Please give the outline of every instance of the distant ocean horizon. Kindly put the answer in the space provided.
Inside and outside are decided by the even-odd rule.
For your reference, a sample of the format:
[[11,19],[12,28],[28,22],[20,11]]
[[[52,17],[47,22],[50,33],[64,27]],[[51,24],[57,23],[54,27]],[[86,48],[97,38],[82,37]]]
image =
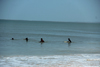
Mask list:
[[29,22],[34,22],[32,21],[36,22],[40,22],[38,21],[45,22],[56,22],[59,23],[57,22],[66,23],[100,23],[100,22],[87,22],[75,21],[52,21],[40,20],[23,20],[11,19],[0,19],[0,21],[22,21],[26,22],[24,21]]
[[[13,20],[0,20],[0,63],[0,67],[4,67],[21,66],[38,66],[36,67],[43,65],[43,66],[54,65],[54,67],[57,63],[58,67],[60,65],[72,66],[73,65],[77,67],[78,66],[94,66],[92,65],[100,66],[100,62],[99,64],[100,58],[100,23],[92,23],[66,22],[62,22],[46,21],[37,21]],[[68,41],[68,38],[70,38],[72,42],[72,43],[69,44],[64,41]],[[41,43],[39,42],[42,37],[45,42],[43,43]],[[28,38],[29,40],[27,41],[23,39]],[[14,38],[14,40],[10,40],[13,38]],[[78,64],[79,63],[81,64]]]

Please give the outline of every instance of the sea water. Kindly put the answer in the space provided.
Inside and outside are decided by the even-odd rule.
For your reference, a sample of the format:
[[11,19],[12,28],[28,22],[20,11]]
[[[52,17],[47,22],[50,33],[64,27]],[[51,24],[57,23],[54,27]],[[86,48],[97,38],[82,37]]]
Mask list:
[[[16,66],[39,66],[44,65],[42,66],[54,65],[54,67],[57,63],[58,67],[60,65],[64,65],[69,66],[71,65],[81,66],[85,65],[90,66],[99,66],[100,64],[100,23],[87,23],[69,22],[59,22],[41,21],[28,21],[10,20],[0,20],[0,66],[4,67],[9,66],[9,67]],[[64,41],[68,41],[68,37],[69,38],[71,39],[72,43],[69,44]],[[39,43],[39,42],[41,38],[43,38],[45,42],[43,43]],[[27,41],[23,39],[28,38],[29,40]],[[11,40],[11,38],[14,38],[14,40]],[[80,65],[79,64],[77,65],[77,63],[80,63]],[[92,63],[96,62],[95,63],[95,64]],[[87,61],[90,60],[89,62]]]

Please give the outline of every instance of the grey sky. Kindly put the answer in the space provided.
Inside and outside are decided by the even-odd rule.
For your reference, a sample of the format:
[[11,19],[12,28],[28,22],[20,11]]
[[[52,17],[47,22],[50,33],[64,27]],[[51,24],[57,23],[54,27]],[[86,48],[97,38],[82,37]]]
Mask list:
[[0,0],[0,19],[8,19],[23,20],[37,20],[42,21],[40,20],[45,21],[57,21],[72,22],[100,22],[100,0]]

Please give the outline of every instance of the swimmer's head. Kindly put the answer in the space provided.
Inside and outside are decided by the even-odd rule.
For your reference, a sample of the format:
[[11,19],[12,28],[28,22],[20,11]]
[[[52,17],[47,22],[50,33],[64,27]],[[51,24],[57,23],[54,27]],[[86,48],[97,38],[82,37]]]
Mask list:
[[11,39],[14,40],[14,38]]

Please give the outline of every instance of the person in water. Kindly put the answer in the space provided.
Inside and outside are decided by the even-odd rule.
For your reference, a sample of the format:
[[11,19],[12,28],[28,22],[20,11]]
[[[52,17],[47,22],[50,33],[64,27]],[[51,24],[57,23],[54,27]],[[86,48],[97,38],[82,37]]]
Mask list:
[[28,38],[25,38],[26,41],[28,41]]
[[42,37],[40,42],[44,42],[43,38]]
[[14,38],[11,39],[14,40]]
[[72,43],[72,41],[70,39],[69,37],[67,43]]

